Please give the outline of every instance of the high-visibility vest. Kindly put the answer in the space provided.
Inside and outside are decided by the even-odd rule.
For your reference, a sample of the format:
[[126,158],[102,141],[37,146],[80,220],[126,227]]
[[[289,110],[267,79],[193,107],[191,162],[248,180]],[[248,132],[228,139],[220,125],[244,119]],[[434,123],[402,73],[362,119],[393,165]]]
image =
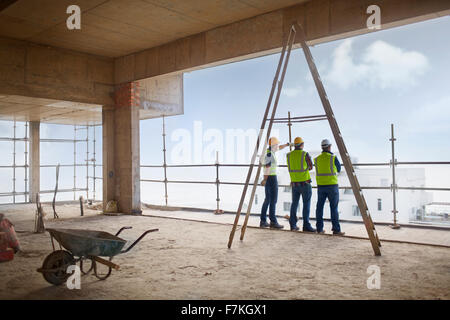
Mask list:
[[[277,165],[277,161],[274,152],[268,149],[266,152],[266,154],[264,164],[267,164],[270,160],[270,170],[269,175],[274,176],[276,176]],[[269,154],[270,152],[270,156]]]
[[336,156],[331,154],[327,152],[322,152],[319,156],[314,159],[314,163],[316,172],[316,179],[317,185],[333,185],[338,184],[338,180],[337,176],[338,172],[335,164],[335,160]]
[[287,163],[289,174],[290,174],[291,182],[302,182],[307,181],[311,179],[307,162],[306,157],[307,152],[302,150],[294,150],[286,154],[287,159]]

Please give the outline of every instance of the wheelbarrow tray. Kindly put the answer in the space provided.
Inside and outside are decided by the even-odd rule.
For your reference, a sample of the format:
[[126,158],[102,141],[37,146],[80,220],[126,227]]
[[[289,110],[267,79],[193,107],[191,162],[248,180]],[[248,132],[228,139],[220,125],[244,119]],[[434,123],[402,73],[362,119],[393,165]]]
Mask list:
[[126,240],[120,238],[107,232],[92,230],[68,229],[53,229],[48,228],[47,230],[53,238],[57,240],[65,249],[69,251],[75,256],[81,257],[92,256],[100,256],[111,257],[119,254],[126,243]]

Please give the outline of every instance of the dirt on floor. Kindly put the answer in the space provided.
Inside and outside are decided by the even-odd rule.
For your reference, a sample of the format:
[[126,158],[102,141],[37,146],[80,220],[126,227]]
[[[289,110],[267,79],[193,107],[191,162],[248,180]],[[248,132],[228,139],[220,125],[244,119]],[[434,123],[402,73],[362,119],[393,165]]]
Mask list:
[[[86,209],[85,217],[79,217],[79,208],[75,205],[58,205],[58,213],[61,218],[55,221],[49,209],[45,227],[103,230],[114,234],[121,226],[132,226],[134,229],[122,231],[121,238],[132,241],[147,229],[159,228],[159,232],[151,233],[127,253],[115,257],[112,261],[120,265],[120,270],[113,270],[112,275],[105,281],[98,280],[92,274],[81,277],[81,289],[69,290],[65,285],[53,286],[46,282],[40,273],[36,272],[52,249],[49,234],[33,234],[34,205],[0,206],[0,211],[15,224],[22,250],[15,257],[13,261],[0,263],[0,299],[450,299],[450,249],[397,243],[383,242],[381,257],[374,256],[369,241],[347,238],[249,228],[244,241],[240,242],[238,230],[232,249],[227,249],[227,242],[231,228],[229,224],[189,221],[163,217],[133,216],[104,216],[98,211]],[[381,273],[381,289],[368,289],[367,282],[370,275],[367,271],[370,265],[379,266]],[[164,213],[154,211],[158,216]]]

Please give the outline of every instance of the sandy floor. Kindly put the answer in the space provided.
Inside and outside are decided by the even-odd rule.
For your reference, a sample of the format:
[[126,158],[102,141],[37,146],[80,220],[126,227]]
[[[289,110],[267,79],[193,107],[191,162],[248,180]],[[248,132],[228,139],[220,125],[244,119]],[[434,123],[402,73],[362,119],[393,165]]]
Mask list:
[[[15,206],[1,206],[0,210],[15,224],[23,251],[17,255],[13,261],[0,264],[0,299],[450,299],[450,249],[384,242],[382,249],[382,257],[374,257],[369,241],[316,235],[249,228],[244,242],[238,240],[239,231],[231,251],[226,246],[230,229],[230,225],[170,219],[161,217],[103,216],[92,210],[87,210],[85,217],[79,217],[79,211],[76,205],[59,205],[58,212],[63,219],[46,221],[46,227],[59,227],[104,230],[113,233],[122,226],[129,225],[134,229],[122,232],[123,239],[134,240],[146,229],[159,228],[160,232],[152,233],[128,253],[118,256],[113,260],[122,267],[105,281],[99,281],[92,275],[82,277],[81,290],[69,290],[64,286],[56,287],[48,284],[36,270],[51,251],[49,234],[32,234],[34,205]],[[367,290],[368,265],[378,265],[381,270],[381,290]],[[168,213],[146,209],[145,214],[163,215]]]

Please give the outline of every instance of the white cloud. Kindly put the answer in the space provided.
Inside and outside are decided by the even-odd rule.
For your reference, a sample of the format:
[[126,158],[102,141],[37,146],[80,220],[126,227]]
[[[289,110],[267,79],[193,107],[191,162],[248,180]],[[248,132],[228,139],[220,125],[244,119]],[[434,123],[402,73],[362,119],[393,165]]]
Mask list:
[[368,85],[372,87],[387,88],[401,88],[417,85],[417,79],[427,71],[429,67],[428,59],[421,53],[414,51],[406,51],[380,40],[376,41],[366,48],[363,53],[361,59],[361,63],[355,63],[352,50],[352,45],[353,39],[347,39],[334,50],[331,69],[325,78],[342,88],[346,89],[353,85],[360,83]]

